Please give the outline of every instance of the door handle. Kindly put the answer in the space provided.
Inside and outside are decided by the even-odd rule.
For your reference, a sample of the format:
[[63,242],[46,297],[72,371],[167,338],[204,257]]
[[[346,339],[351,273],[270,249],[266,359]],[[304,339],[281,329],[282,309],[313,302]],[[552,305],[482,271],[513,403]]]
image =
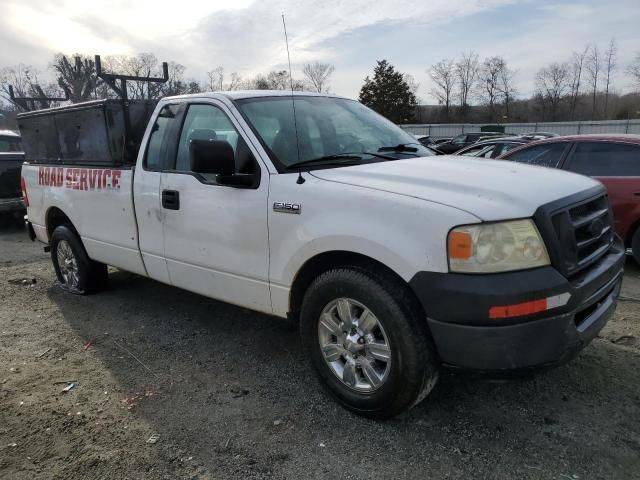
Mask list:
[[175,190],[162,190],[162,204],[163,208],[173,210],[179,210],[180,208],[179,192]]

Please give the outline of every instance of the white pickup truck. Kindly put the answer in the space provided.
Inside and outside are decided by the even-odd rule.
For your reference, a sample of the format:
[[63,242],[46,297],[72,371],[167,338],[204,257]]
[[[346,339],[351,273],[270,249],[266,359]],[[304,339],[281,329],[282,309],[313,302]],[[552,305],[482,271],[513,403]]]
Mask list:
[[59,283],[70,292],[83,295],[104,287],[109,265],[212,298],[273,315],[298,319],[304,349],[322,384],[346,407],[368,417],[386,418],[419,403],[435,385],[441,368],[503,373],[552,366],[566,361],[593,339],[613,314],[622,278],[625,249],[614,233],[606,192],[600,183],[583,176],[534,166],[449,156],[434,156],[400,128],[355,101],[334,96],[262,91],[201,94],[162,99],[141,127],[137,144],[119,136],[118,112],[108,111],[109,101],[29,113],[19,116],[27,160],[22,169],[24,202],[28,205],[28,226],[32,236],[48,245]]

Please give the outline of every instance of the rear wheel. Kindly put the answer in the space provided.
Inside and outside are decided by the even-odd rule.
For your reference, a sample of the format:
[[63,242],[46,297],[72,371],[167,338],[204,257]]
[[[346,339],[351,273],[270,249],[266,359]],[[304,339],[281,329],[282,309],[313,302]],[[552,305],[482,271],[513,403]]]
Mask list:
[[374,418],[388,418],[410,408],[421,401],[434,387],[438,377],[438,364],[433,346],[419,311],[413,308],[408,300],[404,287],[383,276],[353,269],[337,269],[325,273],[312,283],[304,298],[301,311],[301,332],[304,349],[318,377],[331,394],[347,408],[359,414]]
[[93,261],[89,258],[79,237],[69,226],[63,225],[56,227],[51,237],[51,256],[58,281],[64,289],[72,293],[81,295],[95,292],[101,289],[106,285],[108,274],[106,265]]
[[632,238],[631,246],[632,248],[632,254],[636,262],[640,265],[640,227],[638,227],[635,232]]

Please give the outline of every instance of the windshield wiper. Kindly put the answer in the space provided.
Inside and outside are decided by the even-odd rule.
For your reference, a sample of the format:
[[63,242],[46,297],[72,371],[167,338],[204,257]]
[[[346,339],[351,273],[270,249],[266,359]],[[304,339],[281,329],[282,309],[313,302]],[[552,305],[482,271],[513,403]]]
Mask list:
[[290,169],[308,165],[317,165],[328,164],[326,165],[348,163],[342,161],[344,160],[348,161],[361,160],[363,159],[363,155],[367,155],[388,160],[395,160],[395,158],[390,156],[371,152],[351,152],[347,153],[341,153],[323,156],[318,158],[305,160],[293,163],[287,166],[286,169]]
[[400,144],[393,146],[384,146],[379,148],[377,152],[404,152],[413,153],[418,152],[418,148],[410,146],[413,145],[421,145],[417,143],[403,143],[405,144]]

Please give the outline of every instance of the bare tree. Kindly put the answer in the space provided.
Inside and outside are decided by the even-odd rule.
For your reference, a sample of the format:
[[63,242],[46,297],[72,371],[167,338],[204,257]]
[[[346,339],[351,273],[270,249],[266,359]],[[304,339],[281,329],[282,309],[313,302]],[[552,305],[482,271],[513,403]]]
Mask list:
[[197,80],[192,78],[187,81],[185,85],[185,93],[190,94],[194,94],[202,92],[206,90],[200,84]]
[[168,81],[163,84],[157,84],[161,86],[162,92],[162,96],[180,95],[187,93],[187,86],[184,81],[184,74],[186,67],[176,62],[172,61],[168,63],[169,77]]
[[279,71],[272,71],[267,74],[267,80],[271,89],[278,90],[285,90],[290,89],[290,83],[289,81],[290,77],[288,71],[284,70]]
[[403,74],[403,78],[408,87],[410,92],[416,97],[416,101],[418,102],[421,100],[417,97],[420,84],[421,83],[416,82],[414,76],[410,74],[404,73]]
[[208,82],[206,86],[209,91],[223,91],[224,74],[224,69],[221,65],[207,72]]
[[586,68],[589,75],[590,86],[592,93],[592,119],[595,119],[596,115],[596,110],[597,90],[600,71],[602,67],[602,60],[597,45],[593,45],[589,56],[587,59]]
[[294,79],[291,81],[289,73],[287,70],[282,70],[278,71],[271,71],[266,76],[262,75],[258,75],[252,80],[248,82],[249,88],[264,90],[290,90],[293,83],[293,89],[297,91],[303,91],[305,87],[302,81]]
[[612,76],[616,68],[617,45],[614,37],[610,41],[609,46],[606,53],[606,67],[605,94],[604,115],[605,119],[607,116],[607,112],[609,99],[609,95],[612,78]]
[[450,116],[450,108],[454,89],[456,81],[456,72],[454,62],[448,59],[444,59],[431,66],[428,72],[430,77],[437,87],[431,90],[431,95],[436,98],[441,105],[444,105],[445,111],[445,118],[448,120]]
[[[161,67],[160,63],[155,55],[151,53],[141,53],[133,57],[127,56],[110,57],[107,61],[109,71],[144,77],[155,76],[160,76]],[[127,81],[127,94],[130,99],[156,99],[161,96],[162,88],[160,84],[143,81]]]
[[224,67],[219,66],[207,72],[207,80],[204,86],[205,90],[210,91],[227,91],[242,89],[242,77],[236,72],[232,72],[229,76],[229,81],[225,83],[225,78]]
[[553,63],[547,67],[540,69],[537,74],[535,79],[537,97],[541,103],[543,110],[543,117],[545,111],[549,110],[552,120],[556,120],[560,105],[566,93],[570,88],[570,80],[569,67],[567,63]]
[[485,59],[479,69],[478,82],[481,97],[486,100],[489,107],[492,122],[497,118],[496,105],[501,94],[500,87],[500,80],[501,72],[506,68],[506,64],[503,58],[495,56]]
[[68,96],[72,103],[75,103],[88,100],[94,96],[96,86],[99,81],[96,75],[96,70],[94,60],[88,57],[79,55],[74,55],[72,60],[62,53],[55,55],[52,69],[58,74],[58,83]]
[[570,112],[572,117],[574,117],[581,90],[581,86],[584,64],[590,49],[589,45],[587,45],[582,52],[573,52],[571,67],[571,74],[572,78]]
[[242,77],[236,72],[232,72],[230,76],[230,81],[227,85],[225,89],[230,91],[235,90],[241,89],[243,84]]
[[635,86],[640,90],[640,52],[637,52],[635,58],[630,65],[627,67],[626,72],[632,79]]
[[479,67],[478,54],[473,51],[466,53],[463,52],[460,59],[456,64],[456,73],[459,87],[458,94],[463,117],[464,118],[469,105],[470,95],[478,78]]
[[510,118],[510,106],[512,101],[516,94],[516,89],[514,85],[514,79],[516,72],[508,68],[506,61],[503,67],[499,73],[498,84],[498,90],[502,97],[504,105],[506,118]]
[[313,63],[307,63],[303,65],[302,72],[315,92],[324,93],[328,92],[328,87],[329,79],[335,70],[334,66],[328,63],[323,63],[316,61]]
[[[48,98],[64,96],[56,84],[41,78],[38,70],[29,65],[20,64],[0,69],[0,107],[2,107],[3,100],[12,105],[14,110],[24,109],[33,110],[39,108],[47,108],[57,106],[61,102],[46,100]],[[14,96],[18,99],[22,97],[37,97],[43,100],[18,101],[11,100],[10,89],[12,87]]]
[[247,81],[247,88],[250,89],[264,90],[268,90],[272,88],[268,79],[264,75],[260,74],[253,79]]
[[13,103],[10,97],[9,91],[9,87],[13,88],[15,97],[33,96],[34,91],[34,87],[37,82],[37,72],[31,65],[19,64],[17,65],[0,69],[0,94],[4,100],[9,103]]

